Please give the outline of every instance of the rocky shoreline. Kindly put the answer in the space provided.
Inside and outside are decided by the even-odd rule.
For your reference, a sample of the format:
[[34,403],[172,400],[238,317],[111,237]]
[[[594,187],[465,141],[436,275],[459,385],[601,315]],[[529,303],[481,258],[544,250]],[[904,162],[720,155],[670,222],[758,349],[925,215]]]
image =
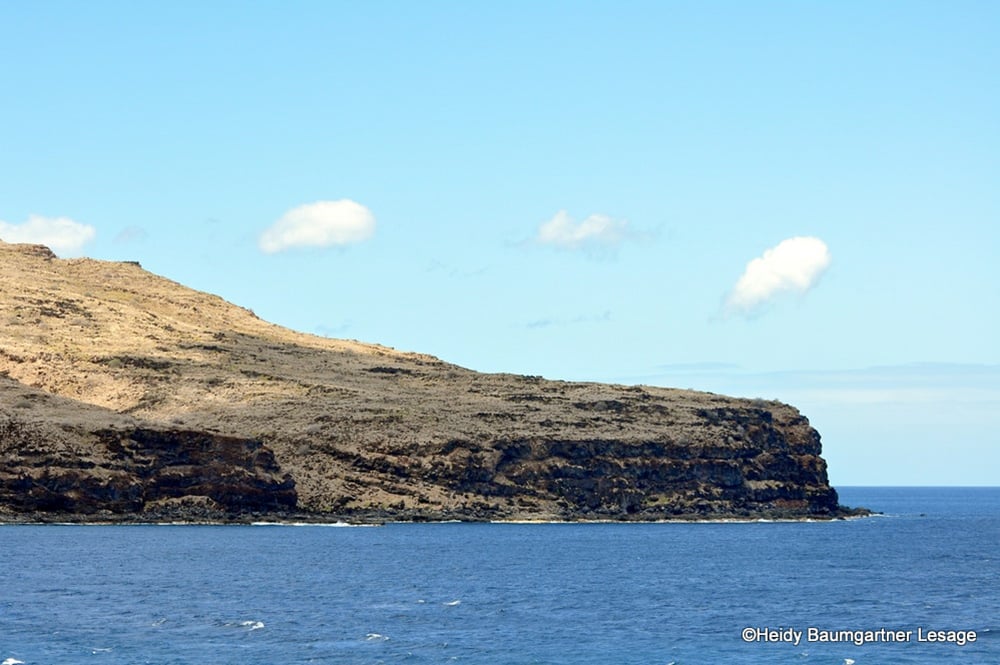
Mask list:
[[7,318],[0,330],[0,521],[204,522],[233,523],[273,520],[376,523],[407,521],[607,521],[835,519],[864,513],[843,507],[828,478],[819,434],[794,407],[773,400],[740,399],[689,390],[548,380],[537,376],[478,373],[431,357],[358,342],[305,335],[261,321],[252,312],[146,272],[134,263],[58,259],[44,247],[0,244],[0,309]]
[[559,519],[533,515],[503,519],[471,519],[466,516],[444,514],[407,516],[388,511],[363,515],[319,515],[311,513],[273,513],[224,515],[209,515],[194,513],[160,515],[103,513],[94,515],[71,513],[30,513],[0,514],[0,525],[129,526],[383,526],[397,524],[587,524],[697,524],[781,522],[791,523],[840,521],[864,518],[879,514],[864,508],[846,508],[835,516],[810,517],[775,513],[747,516],[719,515],[689,515],[657,520],[623,519]]

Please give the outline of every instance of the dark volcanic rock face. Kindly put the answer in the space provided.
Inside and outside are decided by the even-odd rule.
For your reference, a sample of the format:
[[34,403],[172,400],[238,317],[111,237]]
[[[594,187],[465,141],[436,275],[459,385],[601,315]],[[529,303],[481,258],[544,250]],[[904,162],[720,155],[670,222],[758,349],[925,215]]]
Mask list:
[[664,388],[550,381],[540,377],[476,373],[429,356],[351,341],[319,338],[267,324],[247,310],[148,273],[135,264],[59,259],[42,247],[0,244],[0,519],[46,514],[105,520],[109,515],[157,519],[223,519],[236,515],[297,512],[300,518],[372,520],[414,519],[623,520],[782,517],[834,517],[846,514],[829,484],[818,435],[796,409],[783,403]]
[[384,477],[382,484],[430,482],[469,498],[459,509],[440,513],[418,504],[404,512],[414,518],[430,513],[434,518],[521,519],[544,516],[556,519],[625,520],[836,517],[849,513],[839,505],[836,491],[829,486],[818,435],[803,416],[785,407],[776,420],[774,412],[754,406],[717,409],[699,414],[708,421],[695,425],[706,443],[697,444],[665,434],[660,439],[529,437],[501,438],[479,445],[466,439],[449,441],[429,457],[418,457],[414,448],[354,457],[351,464],[355,469]]
[[91,433],[47,431],[46,426],[8,418],[0,420],[0,504],[6,512],[36,515],[127,517],[150,519],[224,519],[245,514],[295,511],[297,498],[292,478],[281,473],[272,453],[259,442],[196,431],[147,429],[102,429]]

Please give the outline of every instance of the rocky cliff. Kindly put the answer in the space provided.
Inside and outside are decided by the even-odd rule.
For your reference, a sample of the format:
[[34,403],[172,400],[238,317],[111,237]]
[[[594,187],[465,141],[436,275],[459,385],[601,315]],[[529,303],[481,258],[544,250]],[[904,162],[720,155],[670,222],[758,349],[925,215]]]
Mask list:
[[58,259],[42,246],[0,244],[0,519],[243,519],[263,515],[370,521],[393,519],[597,519],[630,520],[779,517],[836,517],[848,514],[828,482],[818,434],[794,408],[780,403],[661,388],[552,381],[535,377],[476,373],[427,356],[361,343],[305,335],[261,321],[252,312],[146,272],[138,264]]

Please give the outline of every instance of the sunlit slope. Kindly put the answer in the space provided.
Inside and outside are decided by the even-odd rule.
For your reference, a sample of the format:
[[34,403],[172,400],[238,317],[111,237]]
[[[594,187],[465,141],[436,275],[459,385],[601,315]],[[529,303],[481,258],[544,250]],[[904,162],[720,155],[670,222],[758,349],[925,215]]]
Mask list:
[[248,310],[144,271],[139,265],[82,259],[61,260],[42,246],[0,244],[0,370],[27,389],[57,395],[163,428],[259,441],[273,451],[278,464],[295,482],[299,510],[368,519],[404,518],[519,519],[648,519],[735,516],[834,516],[840,514],[835,492],[829,487],[817,433],[796,410],[788,405],[670,389],[550,381],[535,377],[475,373],[428,356],[367,344],[307,335],[264,322]]

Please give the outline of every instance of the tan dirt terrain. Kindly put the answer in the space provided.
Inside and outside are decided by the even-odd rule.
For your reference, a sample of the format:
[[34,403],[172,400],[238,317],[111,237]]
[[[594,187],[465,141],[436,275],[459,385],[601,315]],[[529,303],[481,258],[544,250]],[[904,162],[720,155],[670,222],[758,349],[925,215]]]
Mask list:
[[243,519],[263,515],[366,521],[421,519],[635,520],[779,517],[835,517],[847,514],[828,482],[818,435],[799,412],[786,404],[661,388],[550,381],[538,377],[477,373],[428,356],[374,345],[302,334],[262,321],[250,311],[144,271],[138,264],[57,258],[44,246],[0,244],[0,519]]

